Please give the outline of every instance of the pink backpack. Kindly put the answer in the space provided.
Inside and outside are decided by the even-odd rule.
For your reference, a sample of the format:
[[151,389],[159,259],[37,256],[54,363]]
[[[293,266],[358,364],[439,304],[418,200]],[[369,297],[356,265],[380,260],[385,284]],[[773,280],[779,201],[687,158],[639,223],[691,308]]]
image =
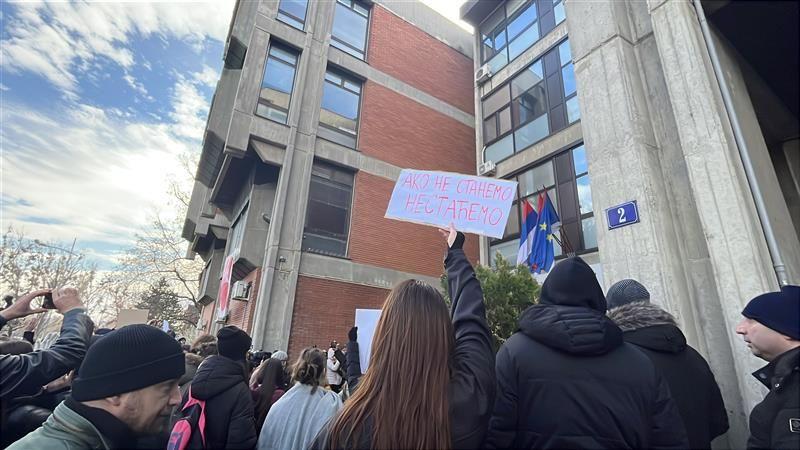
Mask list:
[[196,399],[192,395],[190,386],[187,402],[181,410],[182,416],[175,424],[170,435],[167,450],[205,449],[205,437],[205,427],[206,423],[205,412],[205,401]]

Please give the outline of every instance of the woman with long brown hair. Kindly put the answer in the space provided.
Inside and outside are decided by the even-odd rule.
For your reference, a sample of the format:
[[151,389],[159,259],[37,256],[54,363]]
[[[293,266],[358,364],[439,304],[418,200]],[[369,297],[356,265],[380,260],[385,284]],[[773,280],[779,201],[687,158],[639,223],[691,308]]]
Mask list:
[[373,337],[370,364],[354,392],[340,413],[316,439],[312,448],[432,449],[477,448],[481,446],[493,405],[495,385],[494,362],[490,333],[486,321],[481,287],[463,250],[464,236],[451,226],[449,232],[440,230],[447,238],[449,248],[445,263],[452,307],[449,313],[443,297],[435,288],[421,281],[407,280],[396,286],[386,299]]
[[262,375],[260,380],[260,384],[257,389],[258,397],[255,408],[255,415],[258,431],[262,428],[267,415],[271,407],[285,392],[279,385],[282,379],[283,366],[279,360],[270,358],[261,363],[265,366],[262,370]]

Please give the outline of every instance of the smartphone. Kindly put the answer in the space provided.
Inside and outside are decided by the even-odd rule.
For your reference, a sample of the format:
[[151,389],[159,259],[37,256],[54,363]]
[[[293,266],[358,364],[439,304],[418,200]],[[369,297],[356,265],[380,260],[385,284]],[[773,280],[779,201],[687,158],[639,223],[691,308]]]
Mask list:
[[48,309],[54,309],[56,308],[53,301],[52,292],[48,292],[42,296],[43,298],[41,306],[41,308]]

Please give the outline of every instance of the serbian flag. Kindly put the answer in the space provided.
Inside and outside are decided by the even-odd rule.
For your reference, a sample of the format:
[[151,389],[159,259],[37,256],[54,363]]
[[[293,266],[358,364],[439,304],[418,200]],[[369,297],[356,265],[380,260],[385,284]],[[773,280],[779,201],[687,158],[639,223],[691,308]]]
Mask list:
[[530,202],[527,199],[522,201],[522,218],[520,244],[518,252],[516,264],[518,265],[523,264],[529,267],[529,259],[532,251],[533,243],[533,237],[538,219],[537,211],[531,206]]

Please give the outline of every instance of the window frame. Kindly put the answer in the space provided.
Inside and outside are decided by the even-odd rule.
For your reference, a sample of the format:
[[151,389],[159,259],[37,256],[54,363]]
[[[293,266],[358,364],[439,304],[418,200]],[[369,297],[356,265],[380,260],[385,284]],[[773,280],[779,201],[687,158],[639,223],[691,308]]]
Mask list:
[[[279,0],[276,16],[276,20],[286,24],[296,29],[303,31],[305,31],[306,22],[306,18],[300,19],[289,13],[281,9],[281,4],[283,4],[284,0]],[[308,0],[305,0],[305,12],[304,14],[307,18],[309,4]],[[291,22],[293,20],[301,24],[301,26],[297,28],[296,24]],[[282,15],[286,18],[280,16]]]
[[[548,118],[547,123],[548,131],[546,135],[522,148],[518,148],[516,135],[512,137],[512,153],[500,159],[491,161],[498,163],[519,153],[580,121],[580,117],[573,122],[569,122],[566,106],[567,101],[577,98],[578,87],[568,96],[564,96],[564,83],[562,71],[568,64],[575,64],[570,55],[570,60],[564,64],[560,64],[560,45],[568,43],[570,37],[566,36],[549,47],[537,58],[507,78],[502,84],[480,98],[481,110],[481,128],[483,144],[482,160],[486,161],[486,150],[495,144],[532,122],[542,117],[542,115],[534,117],[515,126],[513,122],[513,109],[512,112],[512,124],[511,129],[502,134],[496,134],[492,140],[486,141],[485,124],[488,119],[495,118],[495,131],[500,131],[499,124],[499,115],[506,107],[513,108],[514,100],[524,94],[518,94],[515,98],[511,85],[518,77],[538,63],[540,63],[542,72],[540,80],[524,92],[528,92],[541,84],[544,86],[545,112]],[[559,64],[557,69],[560,88],[560,101],[554,101],[547,88],[547,70],[544,59],[555,53]],[[503,89],[508,89],[510,101],[485,118],[483,118],[484,102],[489,98]],[[552,124],[552,109],[557,107],[563,105],[563,112],[564,126],[555,130]]]
[[[585,142],[577,141],[547,156],[504,178],[505,179],[518,181],[516,194],[512,204],[512,209],[517,215],[520,230],[515,234],[505,235],[501,238],[488,238],[489,258],[489,263],[493,264],[496,252],[493,248],[513,241],[521,239],[522,215],[520,205],[523,200],[534,199],[533,208],[537,207],[535,200],[543,191],[555,191],[556,195],[555,200],[550,194],[561,219],[562,213],[562,197],[558,186],[570,182],[574,188],[573,200],[575,204],[577,219],[571,222],[577,223],[579,235],[579,243],[571,242],[576,255],[580,255],[597,252],[599,247],[585,248],[585,239],[582,226],[583,221],[589,218],[596,218],[594,207],[591,212],[581,213],[580,208],[580,201],[577,188],[577,180],[588,175],[591,184],[591,177],[588,170],[579,174],[575,173],[574,151],[582,147],[586,153]],[[553,183],[523,197],[520,188],[519,177],[525,173],[552,162]],[[558,171],[556,167],[556,159],[568,153],[572,176],[563,180],[559,178]],[[557,254],[554,259],[558,260],[567,257],[562,248],[559,252],[560,245],[555,243]],[[595,219],[595,240],[596,242],[597,223]],[[513,266],[516,260],[510,261]]]
[[[264,119],[285,125],[289,123],[289,117],[292,105],[297,78],[297,74],[300,62],[301,52],[297,50],[293,47],[271,38],[270,40],[264,61],[264,68],[262,71],[262,78],[259,90],[259,94],[256,99],[256,105],[254,109],[254,115]],[[265,103],[262,103],[261,91],[264,85],[264,79],[267,75],[267,65],[271,56],[270,53],[274,46],[282,50],[295,55],[295,62],[293,67],[292,87],[289,96],[289,104],[285,111],[280,107]],[[258,113],[259,105],[263,105],[267,108],[277,110],[285,113],[287,118],[285,123],[270,117]],[[272,57],[279,63],[289,66],[289,63],[277,57]]]
[[[309,179],[309,187],[305,219],[303,226],[303,238],[301,244],[301,251],[310,253],[339,258],[349,258],[350,240],[350,236],[352,228],[353,209],[355,201],[356,171],[323,161],[319,160],[313,160],[311,177]],[[344,244],[344,253],[338,254],[319,249],[310,248],[305,245],[306,234],[327,239],[336,239],[336,237],[326,235],[315,232],[311,232],[307,231],[311,202],[311,184],[315,176],[326,182],[349,188],[350,192],[350,197],[347,206],[347,218],[345,223]],[[315,173],[314,167],[320,167],[351,176],[352,181],[349,186],[341,182]]]
[[[366,83],[360,79],[334,67],[329,66],[324,73],[322,86],[323,88],[322,96],[320,98],[320,111],[324,109],[329,112],[338,116],[344,117],[335,112],[323,107],[322,100],[324,97],[324,90],[327,83],[355,94],[358,96],[357,112],[355,122],[355,132],[353,135],[343,130],[335,128],[330,125],[323,122],[321,112],[318,122],[317,136],[328,141],[356,150],[358,147],[363,97],[363,91]],[[342,79],[341,84],[336,84],[327,78],[329,72],[333,75]],[[358,84],[359,88],[358,93],[346,87],[346,81],[354,84]],[[352,138],[352,146],[349,142],[344,142],[340,139],[336,140],[335,135],[342,136],[346,138]],[[327,131],[319,135],[320,127]]]
[[[528,0],[518,6],[509,17],[508,10],[508,2],[503,2],[494,9],[478,26],[476,30],[480,41],[480,64],[483,65],[489,64],[491,60],[501,52],[506,52],[506,62],[496,69],[499,70],[506,66],[519,57],[529,48],[543,38],[543,30],[541,24],[540,1],[553,1],[551,0]],[[508,25],[520,16],[532,5],[536,10],[536,20],[527,25],[513,38],[509,39],[508,29]],[[509,49],[513,41],[520,37],[533,26],[537,26],[537,39],[532,42],[530,46],[512,58]],[[505,43],[503,47],[495,51],[489,55],[485,54],[484,36],[491,37],[493,45],[498,30],[502,28],[505,36]],[[491,20],[495,18],[495,14],[501,9],[503,13],[502,18],[497,25],[486,33],[484,33],[483,26]],[[494,44],[491,48],[494,50]]]
[[[244,241],[244,235],[246,230],[250,199],[248,198],[243,204],[237,213],[236,218],[231,224],[229,231],[229,238],[228,247],[226,251],[225,257],[229,256],[233,256],[235,261],[239,259],[241,251],[241,247]],[[236,232],[238,231],[237,226],[238,224],[242,227],[237,240]]]
[[[366,62],[368,54],[372,12],[372,8],[362,2],[355,0],[334,0],[334,11],[331,32],[331,46],[353,57]],[[345,42],[341,38],[337,38],[334,33],[336,14],[336,8],[340,5],[347,8],[354,13],[366,18],[366,24],[364,32],[364,49],[362,51]],[[367,11],[366,17],[355,8],[355,7],[356,4]],[[351,52],[362,54],[360,57]],[[344,46],[344,48],[339,47]]]

